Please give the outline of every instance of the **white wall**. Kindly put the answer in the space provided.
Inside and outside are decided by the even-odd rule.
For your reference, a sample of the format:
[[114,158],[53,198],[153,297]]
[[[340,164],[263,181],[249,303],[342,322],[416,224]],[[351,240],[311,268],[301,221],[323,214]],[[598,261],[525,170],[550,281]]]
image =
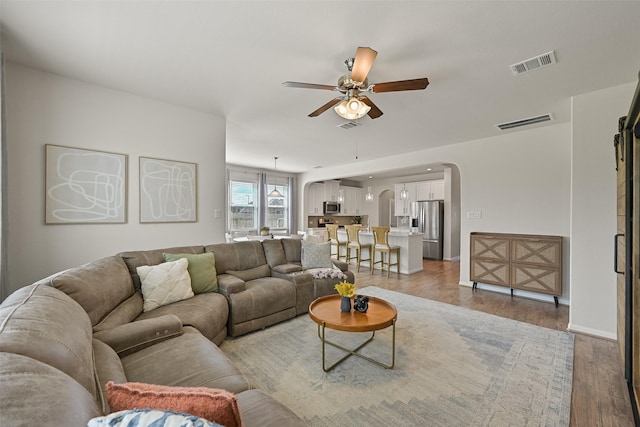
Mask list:
[[[379,171],[396,169],[430,163],[450,163],[457,166],[460,173],[460,208],[461,212],[460,245],[460,283],[469,285],[469,233],[475,231],[559,235],[565,237],[566,250],[564,256],[565,265],[563,294],[560,301],[569,303],[569,266],[570,170],[571,127],[568,122],[534,128],[530,130],[508,133],[502,136],[477,140],[369,161],[355,163],[347,166],[317,169],[301,176],[301,183],[340,177],[346,168],[354,175],[374,174]],[[482,218],[477,220],[467,219],[465,213],[472,210],[482,211]],[[539,297],[546,300],[553,300],[545,295]]]
[[571,270],[571,306],[569,326],[572,330],[616,339],[616,275],[613,270],[613,236],[616,232],[616,176],[614,159],[613,138],[618,131],[618,118],[627,114],[636,87],[632,83],[573,97],[572,102],[572,152],[571,233],[572,237]]
[[[9,274],[9,292],[54,272],[126,250],[159,248],[177,245],[205,244],[224,241],[225,219],[225,119],[221,118],[42,72],[15,64],[8,64],[6,72],[9,208],[8,258]],[[64,225],[44,225],[44,148],[45,144],[53,144],[128,154],[128,222],[124,224]],[[138,162],[141,156],[198,163],[198,221],[194,223],[174,224],[139,224]],[[214,209],[221,209],[221,218],[214,218]]]
[[[612,143],[619,117],[627,114],[636,82],[574,97],[572,101],[572,122],[538,127],[489,138],[392,157],[384,160],[355,163],[346,167],[354,174],[372,174],[379,171],[439,162],[456,164],[460,171],[461,240],[460,238],[460,284],[469,284],[469,233],[473,231],[543,234],[564,236],[563,303],[570,303],[569,329],[612,339],[616,338],[616,278],[613,269],[613,238],[616,228],[616,184]],[[301,177],[301,182],[339,177],[341,169],[328,168],[314,171]],[[481,210],[482,220],[466,219],[466,211]]]

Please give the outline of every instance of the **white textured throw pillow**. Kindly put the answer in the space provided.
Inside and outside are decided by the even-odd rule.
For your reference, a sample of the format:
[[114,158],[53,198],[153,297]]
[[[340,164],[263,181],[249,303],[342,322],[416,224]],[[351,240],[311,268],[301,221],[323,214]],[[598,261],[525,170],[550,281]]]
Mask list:
[[104,416],[91,419],[88,423],[88,427],[143,427],[147,426],[162,427],[222,427],[218,424],[196,416],[173,411],[148,409],[137,409],[115,412]]
[[141,281],[141,289],[143,297],[143,312],[150,311],[164,305],[185,299],[195,297],[191,285],[191,280],[187,269],[188,265],[188,261],[185,257],[176,261],[167,262],[152,266],[139,266],[136,269]]
[[303,269],[320,268],[332,268],[333,264],[330,258],[330,242],[316,243],[303,240],[301,251],[301,261]]

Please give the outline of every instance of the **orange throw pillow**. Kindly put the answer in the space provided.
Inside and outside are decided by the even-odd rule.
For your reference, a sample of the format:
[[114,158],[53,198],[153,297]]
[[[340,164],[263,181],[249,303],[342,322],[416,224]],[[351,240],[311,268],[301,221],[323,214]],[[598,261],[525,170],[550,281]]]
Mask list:
[[223,425],[227,427],[243,427],[236,396],[232,393],[225,390],[202,387],[174,387],[131,382],[120,384],[109,381],[106,385],[108,403],[112,412],[126,410],[148,408],[152,409],[177,411],[200,417]]

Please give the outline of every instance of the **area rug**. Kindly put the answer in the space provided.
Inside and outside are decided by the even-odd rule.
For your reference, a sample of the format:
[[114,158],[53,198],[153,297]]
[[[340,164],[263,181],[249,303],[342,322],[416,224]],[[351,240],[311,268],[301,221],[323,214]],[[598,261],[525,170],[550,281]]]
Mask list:
[[[403,426],[569,426],[573,363],[573,335],[455,306],[374,287],[365,287],[357,293],[379,297],[394,304],[398,311],[396,331],[396,364],[394,369],[385,369],[360,358],[350,357],[328,374],[322,370],[321,347],[316,324],[306,315],[236,339],[223,341],[222,349],[253,384],[284,404],[312,426],[359,426],[368,425]],[[376,333],[374,340],[361,351],[367,356],[390,363],[391,327]],[[369,335],[346,333],[327,329],[327,337],[353,347]],[[327,366],[343,356],[340,350],[327,347]]]

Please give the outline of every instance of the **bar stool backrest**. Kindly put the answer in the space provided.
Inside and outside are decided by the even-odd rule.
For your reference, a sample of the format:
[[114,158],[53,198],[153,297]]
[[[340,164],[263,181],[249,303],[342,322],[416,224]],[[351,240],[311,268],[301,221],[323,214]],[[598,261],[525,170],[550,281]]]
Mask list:
[[359,232],[362,226],[358,225],[345,225],[345,228],[347,232],[348,240],[349,243],[360,243],[359,240]]
[[328,234],[328,236],[329,240],[333,240],[338,241],[338,237],[337,232],[339,226],[336,224],[328,224],[324,227],[326,227]]
[[390,227],[378,226],[380,227],[371,227],[373,233],[374,239],[374,245],[380,245],[389,246],[388,241],[388,235],[390,231]]

